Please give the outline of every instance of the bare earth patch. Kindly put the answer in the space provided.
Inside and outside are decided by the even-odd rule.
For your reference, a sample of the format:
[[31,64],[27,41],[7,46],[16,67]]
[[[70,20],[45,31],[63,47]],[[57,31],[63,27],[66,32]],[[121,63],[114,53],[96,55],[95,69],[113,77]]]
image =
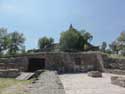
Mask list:
[[60,75],[60,78],[64,86],[64,87],[66,94],[125,94],[125,88],[114,85],[111,84],[111,82],[110,77],[114,75],[115,74],[112,74],[104,73],[102,78],[96,78],[88,77],[88,75],[86,74],[68,74]]

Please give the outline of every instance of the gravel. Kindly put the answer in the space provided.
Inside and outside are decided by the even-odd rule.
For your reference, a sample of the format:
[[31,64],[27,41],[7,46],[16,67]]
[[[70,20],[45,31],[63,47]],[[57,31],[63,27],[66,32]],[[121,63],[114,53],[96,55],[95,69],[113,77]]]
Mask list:
[[64,88],[62,84],[60,79],[59,78],[56,72],[52,71],[47,71],[43,73],[39,76],[38,80],[36,80],[36,82],[31,86],[30,91],[31,94],[65,94]]
[[60,78],[64,86],[64,87],[66,94],[125,94],[125,88],[111,84],[111,76],[117,76],[117,75],[105,73],[103,73],[103,77],[101,78],[96,78],[88,77],[88,75],[83,73],[79,74],[68,74],[60,75]]

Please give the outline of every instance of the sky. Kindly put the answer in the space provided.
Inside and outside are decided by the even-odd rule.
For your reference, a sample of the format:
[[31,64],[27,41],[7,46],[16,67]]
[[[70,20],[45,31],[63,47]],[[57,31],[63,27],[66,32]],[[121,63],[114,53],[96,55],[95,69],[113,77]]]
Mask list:
[[8,32],[18,31],[25,34],[26,39],[25,46],[26,44],[26,49],[30,49],[37,48],[37,43],[38,39],[44,36],[53,37],[55,40],[55,42],[59,42],[60,34],[61,32],[66,31],[69,27],[71,23],[75,29],[81,30],[85,29],[86,31],[91,33],[93,35],[93,39],[92,44],[96,45],[100,45],[103,41],[107,41],[105,42],[110,43],[114,40],[119,36],[121,32],[125,30],[125,0],[0,0],[0,27],[8,28]]

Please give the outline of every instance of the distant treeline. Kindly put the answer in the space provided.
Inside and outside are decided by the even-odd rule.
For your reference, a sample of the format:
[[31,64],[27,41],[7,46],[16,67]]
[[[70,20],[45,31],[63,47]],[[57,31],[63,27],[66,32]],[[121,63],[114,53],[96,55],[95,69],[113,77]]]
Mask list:
[[110,44],[109,45],[105,42],[101,42],[103,43],[99,46],[95,46],[91,44],[93,37],[91,34],[92,33],[87,32],[84,30],[80,30],[80,31],[76,29],[71,25],[70,25],[69,29],[61,33],[61,37],[60,38],[59,43],[55,43],[53,38],[51,37],[49,38],[45,36],[40,38],[39,37],[38,44],[38,48],[34,49],[30,49],[26,51],[25,49],[25,45],[24,45],[26,38],[25,39],[24,34],[20,33],[17,31],[10,33],[9,34],[6,28],[0,28],[0,53],[1,57],[4,56],[16,55],[20,54],[24,54],[40,52],[46,52],[44,51],[51,52],[49,51],[54,52],[62,51],[71,52],[86,51],[99,50],[106,53],[113,54],[120,54],[125,55],[125,32],[122,32],[118,38]]

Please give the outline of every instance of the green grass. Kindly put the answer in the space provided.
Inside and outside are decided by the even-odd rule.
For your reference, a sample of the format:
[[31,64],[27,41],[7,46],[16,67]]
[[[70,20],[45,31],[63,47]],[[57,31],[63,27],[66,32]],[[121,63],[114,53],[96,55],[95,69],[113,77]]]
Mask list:
[[14,85],[18,84],[19,83],[23,83],[21,84],[25,83],[29,83],[31,81],[20,81],[15,79],[7,78],[0,78],[0,89],[6,88],[11,86]]
[[[0,78],[0,94],[7,94],[3,92],[5,90],[10,87],[15,86],[17,90],[18,89],[20,89],[24,86],[22,85],[25,85],[29,84],[33,81],[29,80],[21,81],[15,79],[7,78]],[[13,94],[18,94],[15,92],[11,93]],[[9,94],[10,94],[10,93],[6,93]]]
[[116,59],[125,59],[125,56],[117,55],[110,55],[109,57]]

